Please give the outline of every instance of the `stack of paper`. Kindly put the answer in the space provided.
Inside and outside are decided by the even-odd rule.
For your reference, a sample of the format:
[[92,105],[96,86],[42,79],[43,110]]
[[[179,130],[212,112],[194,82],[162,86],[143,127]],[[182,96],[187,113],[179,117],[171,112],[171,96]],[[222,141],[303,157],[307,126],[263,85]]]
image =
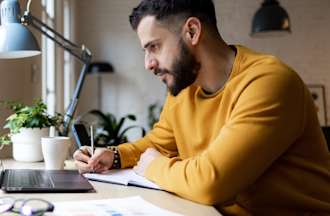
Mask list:
[[116,216],[157,216],[182,216],[182,215],[165,210],[158,207],[144,200],[138,196],[132,197],[113,199],[94,200],[84,201],[61,202],[55,203],[55,208],[54,212],[47,215],[60,216]]

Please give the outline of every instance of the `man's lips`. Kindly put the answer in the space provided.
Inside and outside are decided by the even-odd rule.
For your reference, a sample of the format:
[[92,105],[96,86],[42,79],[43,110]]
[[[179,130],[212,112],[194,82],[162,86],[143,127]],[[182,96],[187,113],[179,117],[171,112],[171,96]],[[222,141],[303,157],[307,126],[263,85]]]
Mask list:
[[166,84],[167,83],[166,80],[166,74],[168,74],[168,72],[164,71],[155,71],[154,73],[162,82]]
[[153,73],[155,74],[155,75],[160,77],[164,75],[165,74],[167,73],[164,71],[157,71]]
[[163,73],[159,75],[158,76],[161,80],[162,81],[164,82],[166,77],[166,74],[168,73]]

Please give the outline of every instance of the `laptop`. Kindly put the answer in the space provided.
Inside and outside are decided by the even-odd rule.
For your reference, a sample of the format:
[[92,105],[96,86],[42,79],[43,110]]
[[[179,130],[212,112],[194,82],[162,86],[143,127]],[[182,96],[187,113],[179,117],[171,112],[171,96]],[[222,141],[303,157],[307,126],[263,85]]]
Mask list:
[[63,193],[84,192],[95,192],[93,187],[85,177],[75,170],[46,170],[24,169],[4,169],[2,162],[0,160],[0,167],[1,171],[0,178],[0,187],[4,192],[11,193],[26,193],[55,192]]

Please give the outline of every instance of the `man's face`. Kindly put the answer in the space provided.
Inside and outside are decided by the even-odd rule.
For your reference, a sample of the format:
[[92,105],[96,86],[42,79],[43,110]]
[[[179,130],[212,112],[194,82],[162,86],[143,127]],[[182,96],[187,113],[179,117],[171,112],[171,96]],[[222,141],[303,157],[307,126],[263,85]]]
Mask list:
[[138,35],[145,52],[145,67],[159,77],[167,86],[171,94],[175,96],[180,93],[180,91],[194,83],[198,75],[199,65],[195,58],[181,37],[180,37],[159,24],[153,17],[149,16],[142,19],[137,30]]

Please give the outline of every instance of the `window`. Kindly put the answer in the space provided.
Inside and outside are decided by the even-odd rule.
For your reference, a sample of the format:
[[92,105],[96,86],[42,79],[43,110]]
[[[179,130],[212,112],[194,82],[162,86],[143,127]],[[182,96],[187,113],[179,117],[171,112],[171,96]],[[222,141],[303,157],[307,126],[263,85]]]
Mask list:
[[[75,81],[73,60],[71,55],[58,46],[51,40],[44,36],[42,36],[42,54],[43,52],[42,61],[42,97],[48,107],[48,113],[53,114],[56,112],[64,113],[69,104]],[[72,8],[73,0],[63,0],[59,1],[51,0],[42,0],[42,6],[44,9],[42,13],[42,21],[71,41],[72,33]]]
[[[68,107],[75,84],[75,80],[74,67],[73,60],[72,56],[68,53],[64,52],[64,86],[64,108]],[[64,0],[63,11],[63,28],[64,32],[63,33],[64,37],[69,39],[73,37],[73,32],[70,30],[74,29],[72,19],[73,21],[72,0]]]
[[[48,107],[48,111],[51,115],[55,113],[56,96],[56,79],[55,72],[56,68],[55,61],[55,46],[54,42],[47,38],[46,36],[42,35],[42,97]],[[42,21],[52,28],[54,28],[55,24],[55,13],[54,0],[42,0],[42,6],[44,9],[42,12]],[[52,35],[49,31],[48,33]]]

